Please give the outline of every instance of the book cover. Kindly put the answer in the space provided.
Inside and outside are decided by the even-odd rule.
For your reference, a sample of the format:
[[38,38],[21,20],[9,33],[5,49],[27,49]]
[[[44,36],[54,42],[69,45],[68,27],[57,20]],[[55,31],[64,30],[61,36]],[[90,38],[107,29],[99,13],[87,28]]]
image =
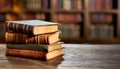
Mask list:
[[30,35],[18,33],[10,32],[6,32],[5,36],[6,40],[7,43],[11,43],[20,44],[48,44],[46,45],[50,44],[60,41],[59,34],[60,36],[60,32],[50,33],[46,34],[34,35]]
[[6,47],[10,49],[15,49],[26,50],[39,51],[46,52],[50,52],[58,49],[62,49],[62,43],[58,42],[60,43],[54,43],[50,45],[38,44],[7,44]]
[[7,31],[10,31],[22,33],[26,33],[30,35],[35,35],[49,33],[58,31],[58,25],[60,24],[56,23],[50,22],[39,20],[23,20],[19,21],[6,21],[6,25]]
[[17,57],[30,58],[35,59],[48,60],[55,58],[59,56],[63,55],[62,50],[63,49],[55,50],[53,51],[48,53],[39,51],[23,50],[15,49],[8,49],[7,47],[6,52],[6,56],[12,56]]

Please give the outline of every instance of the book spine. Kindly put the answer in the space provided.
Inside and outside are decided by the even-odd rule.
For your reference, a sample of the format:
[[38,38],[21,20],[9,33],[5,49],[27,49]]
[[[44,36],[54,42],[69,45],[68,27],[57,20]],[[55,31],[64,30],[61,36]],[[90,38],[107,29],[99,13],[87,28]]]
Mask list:
[[94,0],[90,0],[89,5],[90,10],[94,10]]
[[13,56],[20,57],[29,58],[38,59],[42,59],[46,60],[46,52],[35,51],[25,50],[11,49],[6,49],[6,56]]
[[31,44],[29,43],[36,44],[50,44],[48,38],[49,40],[49,35],[35,35],[37,36],[31,35],[32,36],[28,35],[30,36],[24,34],[14,33],[12,33],[6,32],[6,42],[9,43],[17,43],[21,44],[19,43]]
[[42,35],[40,36],[36,36],[35,39],[35,43],[40,44],[49,44],[49,39],[48,41],[49,37],[48,36]]
[[102,9],[102,0],[94,0],[94,10],[98,10],[97,11]]
[[112,14],[107,14],[105,18],[107,19],[105,20],[109,23],[112,23],[113,21],[113,19]]
[[58,8],[61,9],[63,9],[63,0],[58,0],[57,5],[58,3]]
[[8,43],[26,43],[27,35],[15,34],[10,33],[6,33],[5,36],[7,44]]
[[30,44],[32,45],[28,44],[30,45],[25,45],[21,44],[17,45],[7,44],[7,48],[12,49],[17,49],[24,50],[28,50],[37,51],[48,52],[48,46],[36,45]]
[[49,9],[50,4],[49,6],[49,0],[44,0],[44,3],[45,9]]
[[[33,0],[36,2],[34,4],[35,10],[41,9],[42,8],[41,1],[42,0]],[[31,9],[32,11],[32,8]]]
[[33,31],[34,27],[33,26],[23,25],[25,24],[21,24],[9,22],[6,24],[6,27],[7,31],[10,31],[23,33],[28,33],[32,35],[33,35]]
[[71,0],[63,0],[63,9],[66,10],[70,10],[71,8]]
[[82,0],[77,0],[77,10],[82,10]]
[[41,45],[37,44],[39,45],[33,44],[26,44],[28,45],[24,44],[18,44],[20,45],[16,44],[7,44],[7,46],[6,47],[10,49],[15,49],[26,50],[39,51],[46,52],[50,52],[58,49],[62,49],[62,45],[61,44],[57,44],[47,45]]
[[112,9],[112,0],[105,0],[106,5],[105,3],[105,9],[110,10],[108,9]]

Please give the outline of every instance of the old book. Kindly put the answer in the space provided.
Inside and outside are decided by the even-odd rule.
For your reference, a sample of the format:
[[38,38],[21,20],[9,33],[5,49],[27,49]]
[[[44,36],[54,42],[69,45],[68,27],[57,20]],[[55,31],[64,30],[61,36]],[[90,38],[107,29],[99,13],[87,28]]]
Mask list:
[[54,0],[57,1],[56,5],[56,9],[59,9],[57,10],[62,9],[63,9],[63,0]]
[[39,51],[46,52],[50,52],[54,50],[61,49],[62,49],[62,44],[60,43],[55,43],[50,45],[36,44],[7,44],[6,47],[10,49],[14,49],[27,50]]
[[30,35],[18,33],[10,32],[6,32],[5,38],[6,36],[6,42],[9,43],[22,44],[47,44],[47,45],[60,41],[59,37],[60,33],[60,32],[49,33],[47,34],[34,35]]
[[23,50],[15,49],[8,49],[7,47],[6,52],[6,56],[13,56],[18,57],[31,58],[35,59],[48,60],[55,58],[62,55],[63,53],[62,54],[62,49],[56,50],[53,51],[48,53],[39,51]]
[[63,9],[66,10],[70,10],[71,8],[71,0],[63,0]]
[[102,10],[102,0],[94,0],[94,10],[98,11],[101,10]]
[[113,15],[111,14],[108,14],[104,15],[105,22],[110,23],[114,22],[113,21]]
[[90,10],[94,10],[94,2],[96,1],[92,0],[89,0],[89,6]]
[[82,10],[83,6],[82,7],[83,2],[82,1],[84,0],[77,0],[77,10]]
[[20,21],[6,21],[6,25],[7,31],[12,31],[22,33],[26,33],[30,35],[36,35],[41,34],[54,32],[58,31],[58,23],[49,22],[40,20],[22,20]]
[[106,4],[105,5],[105,9],[109,10],[112,9],[112,4],[113,0],[104,0]]
[[41,8],[41,0],[25,0],[25,4],[24,4],[26,9],[29,10],[37,10]]

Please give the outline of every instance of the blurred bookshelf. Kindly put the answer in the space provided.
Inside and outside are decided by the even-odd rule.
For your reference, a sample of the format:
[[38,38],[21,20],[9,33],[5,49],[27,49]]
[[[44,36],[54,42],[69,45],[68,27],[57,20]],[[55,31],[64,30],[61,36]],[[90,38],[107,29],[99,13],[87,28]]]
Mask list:
[[4,15],[6,17],[5,20],[2,18],[0,19],[4,21],[9,20],[27,20],[36,19],[48,21],[60,23],[61,24],[59,28],[62,32],[62,33],[60,37],[64,43],[83,43],[102,44],[120,44],[120,40],[119,42],[120,36],[120,0],[0,0],[0,16]]

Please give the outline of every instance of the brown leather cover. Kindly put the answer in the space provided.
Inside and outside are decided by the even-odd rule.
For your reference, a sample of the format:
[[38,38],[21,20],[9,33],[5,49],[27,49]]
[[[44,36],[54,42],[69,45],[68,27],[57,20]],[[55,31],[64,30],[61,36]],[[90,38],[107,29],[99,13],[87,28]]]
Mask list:
[[[51,54],[50,53],[42,52],[41,51],[32,51],[32,50],[19,50],[19,49],[8,49],[8,48],[6,49],[6,56],[15,56],[15,57],[33,58],[33,59],[49,60],[57,57],[63,55],[62,52],[59,51],[62,51],[62,49],[61,50],[58,50],[58,52],[56,51],[56,52]],[[54,52],[54,51],[53,51]],[[57,53],[56,53],[57,52]],[[58,52],[59,52],[59,53]],[[49,54],[49,55],[48,54]],[[50,56],[50,57],[49,57]]]
[[[16,43],[21,44],[51,44],[50,38],[48,38],[56,33],[43,34],[39,35],[34,36],[36,35],[29,35],[17,33],[10,32],[6,32],[6,42],[9,43],[13,43],[18,44]],[[59,35],[56,36],[58,37],[53,37],[57,39],[53,41],[57,42],[59,38]],[[53,39],[52,37],[51,39]]]

